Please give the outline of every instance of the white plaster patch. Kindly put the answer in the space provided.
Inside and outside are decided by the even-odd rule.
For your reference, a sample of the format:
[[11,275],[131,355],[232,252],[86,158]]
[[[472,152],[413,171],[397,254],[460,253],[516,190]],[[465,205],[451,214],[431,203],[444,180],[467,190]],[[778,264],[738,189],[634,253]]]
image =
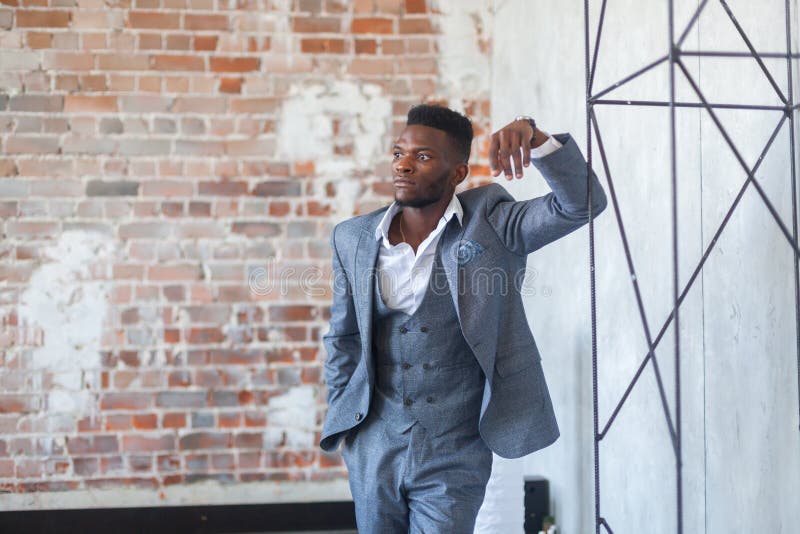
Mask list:
[[460,104],[460,99],[485,97],[489,94],[491,78],[488,44],[492,27],[491,3],[484,0],[434,0],[434,7],[443,14],[439,19],[440,32],[439,45],[440,92],[451,100],[450,105],[455,108]]
[[315,394],[315,388],[311,386],[295,386],[288,390],[286,394],[271,398],[268,405],[267,418],[268,428],[267,437],[274,440],[277,432],[285,432],[286,446],[298,448],[311,448],[315,446],[314,440],[315,414],[316,409]]
[[51,371],[68,371],[61,379],[65,387],[72,389],[79,378],[75,371],[98,368],[100,361],[99,351],[101,343],[103,322],[106,316],[110,294],[110,282],[106,280],[91,280],[91,271],[99,265],[110,267],[110,260],[114,247],[113,239],[103,234],[83,231],[65,231],[57,244],[45,250],[43,254],[50,261],[44,264],[33,273],[27,288],[20,297],[18,311],[20,323],[38,326],[44,333],[43,345],[32,350],[32,367],[37,368],[46,368]]
[[[329,84],[295,84],[290,89],[290,95],[283,104],[278,132],[278,156],[288,161],[313,161],[318,175],[319,194],[323,192],[327,183],[332,182],[336,187],[336,202],[333,208],[340,217],[349,217],[354,213],[355,201],[359,193],[360,183],[353,174],[360,170],[370,171],[389,151],[384,145],[391,118],[391,104],[378,85],[370,84],[361,84],[350,81],[336,81]],[[334,149],[337,140],[352,140],[352,154],[335,154]],[[334,127],[334,119],[338,125],[338,131]]]

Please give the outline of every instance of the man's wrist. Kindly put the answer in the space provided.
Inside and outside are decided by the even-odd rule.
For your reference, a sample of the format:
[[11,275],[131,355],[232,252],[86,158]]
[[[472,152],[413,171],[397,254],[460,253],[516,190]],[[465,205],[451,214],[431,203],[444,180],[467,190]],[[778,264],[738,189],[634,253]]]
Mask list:
[[536,128],[534,130],[534,134],[531,140],[531,148],[537,148],[546,142],[550,138],[547,134]]

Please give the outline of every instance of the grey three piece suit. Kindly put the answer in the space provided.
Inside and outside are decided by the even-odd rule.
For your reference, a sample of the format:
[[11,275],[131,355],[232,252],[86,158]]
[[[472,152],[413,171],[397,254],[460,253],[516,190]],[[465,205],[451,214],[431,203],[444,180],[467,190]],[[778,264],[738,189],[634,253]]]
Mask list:
[[[588,223],[586,163],[571,136],[555,135],[564,147],[532,162],[542,174],[553,192],[527,201],[516,201],[497,183],[459,193],[463,211],[462,224],[453,216],[439,239],[429,285],[420,307],[411,315],[387,307],[381,297],[375,269],[380,243],[373,235],[387,207],[337,224],[332,233],[334,291],[329,332],[323,337],[328,357],[325,364],[328,408],[319,446],[333,452],[342,440],[360,532],[471,532],[491,469],[492,451],[503,457],[517,458],[547,446],[557,439],[559,432],[537,349],[524,312],[520,288],[528,254]],[[599,214],[607,204],[597,177],[592,174],[593,214]]]

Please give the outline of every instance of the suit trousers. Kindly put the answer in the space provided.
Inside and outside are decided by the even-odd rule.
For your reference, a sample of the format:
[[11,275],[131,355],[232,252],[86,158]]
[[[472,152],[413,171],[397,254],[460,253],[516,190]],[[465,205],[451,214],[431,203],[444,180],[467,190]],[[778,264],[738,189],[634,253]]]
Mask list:
[[349,484],[354,501],[359,534],[376,534],[413,533],[436,534],[472,533],[478,512],[484,497],[492,466],[492,453],[478,432],[477,417],[471,417],[440,435],[429,432],[418,421],[403,432],[396,430],[374,410],[370,410],[362,423],[349,432],[343,442],[342,455],[349,472]]

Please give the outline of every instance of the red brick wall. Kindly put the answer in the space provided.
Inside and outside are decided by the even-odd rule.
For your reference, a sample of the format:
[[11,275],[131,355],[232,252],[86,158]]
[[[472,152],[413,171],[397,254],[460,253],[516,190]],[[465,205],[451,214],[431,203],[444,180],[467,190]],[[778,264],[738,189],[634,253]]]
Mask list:
[[[422,0],[237,0],[0,0],[0,209],[3,235],[0,249],[0,491],[15,493],[122,487],[158,489],[210,478],[226,483],[271,480],[314,481],[347,477],[338,454],[323,454],[316,445],[325,408],[320,337],[326,330],[329,307],[329,231],[338,220],[389,203],[388,149],[410,105],[428,100],[465,108],[477,127],[471,185],[488,181],[485,159],[489,112],[488,95],[444,95],[439,85],[439,16]],[[391,105],[389,117],[359,117],[388,122],[380,147],[385,156],[365,162],[331,110],[331,153],[345,163],[355,197],[345,210],[337,182],[313,159],[293,160],[279,151],[284,105],[298,87],[335,81],[347,81],[352,88],[374,83]],[[304,281],[290,275],[285,292],[254,290],[253,275],[268,269],[286,272],[319,274]],[[283,406],[294,403],[293,390],[304,392],[294,409],[313,412],[309,427],[295,427]]]

